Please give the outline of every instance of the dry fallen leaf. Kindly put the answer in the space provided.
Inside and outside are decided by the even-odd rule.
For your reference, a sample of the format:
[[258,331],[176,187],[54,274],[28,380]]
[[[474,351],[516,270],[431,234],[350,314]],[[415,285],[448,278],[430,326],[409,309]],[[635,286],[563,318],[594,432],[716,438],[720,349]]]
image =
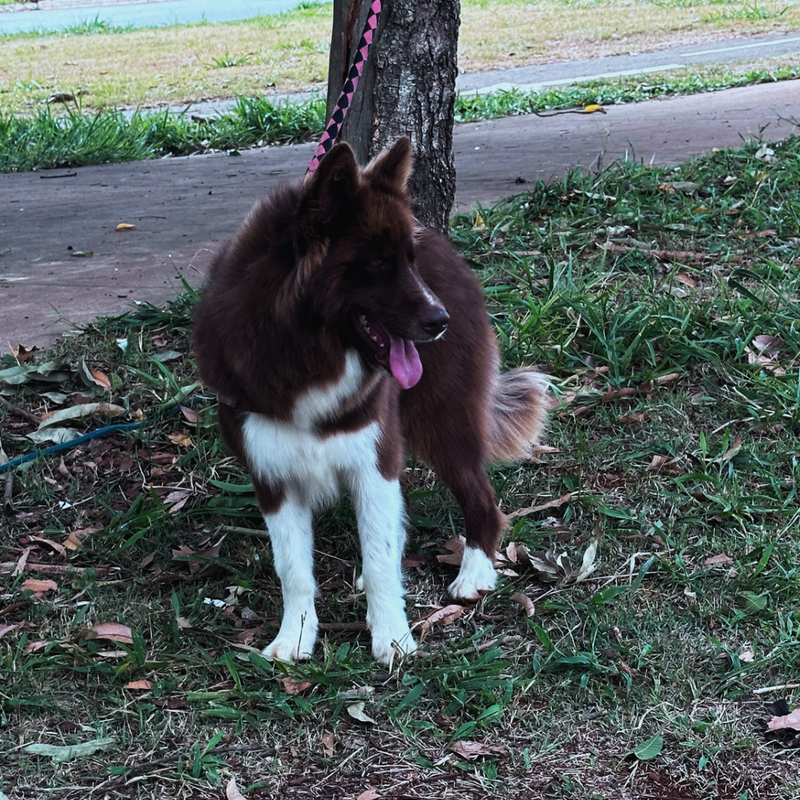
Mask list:
[[244,796],[240,791],[237,786],[235,778],[231,778],[226,786],[226,800],[246,800]]
[[172,550],[173,559],[187,562],[189,566],[189,571],[193,574],[197,573],[204,564],[207,559],[213,559],[218,558],[220,554],[220,550],[223,539],[216,543],[216,544],[198,551],[194,551],[184,545]]
[[653,455],[651,462],[647,465],[647,470],[656,472],[675,463],[676,459],[661,455]]
[[353,718],[363,723],[370,724],[376,724],[376,721],[367,715],[364,709],[366,704],[362,701],[347,706],[347,713]]
[[16,624],[12,624],[3,626],[0,626],[0,639],[2,639],[6,634],[11,632],[21,626],[21,622]]
[[425,635],[435,624],[450,624],[463,614],[465,606],[457,604],[452,604],[447,606],[433,611],[422,620],[421,631]]
[[89,372],[95,383],[103,388],[107,389],[111,389],[111,382],[107,375],[100,370],[95,368],[90,368]]
[[126,413],[126,409],[118,405],[107,403],[89,403],[85,404],[80,404],[43,415],[42,420],[39,426],[39,430],[67,420],[72,420],[97,414],[100,414],[111,417],[116,417]]
[[371,788],[359,794],[356,800],[379,800],[380,796],[378,792],[373,788]]
[[732,564],[734,560],[726,554],[722,553],[708,558],[703,562],[705,566],[723,565]]
[[602,530],[598,522],[595,528],[594,534],[585,552],[582,560],[582,564],[575,577],[575,583],[580,583],[587,579],[597,568],[596,559],[599,543],[602,536]]
[[198,420],[198,413],[192,409],[188,407],[184,406],[180,406],[180,410],[182,415],[188,422],[192,424],[196,424]]
[[330,731],[325,731],[321,738],[322,743],[324,752],[327,757],[333,757],[334,753],[334,734]]
[[738,453],[742,445],[741,437],[737,435],[731,448],[723,455],[713,460],[712,463],[719,463],[723,464],[726,463]]
[[71,533],[63,543],[63,547],[68,550],[77,550],[81,545],[83,539],[92,534],[99,532],[102,529],[94,527],[88,527],[82,529],[76,530]]
[[469,741],[457,741],[450,746],[450,750],[460,756],[468,760],[473,760],[483,756],[508,756],[508,751],[505,747],[494,746],[479,742]]
[[66,554],[64,546],[49,539],[48,538],[34,535],[25,537],[31,542],[43,544],[57,552],[62,556]]
[[132,230],[136,229],[136,225],[129,223],[120,223],[115,227],[115,231],[119,231]]
[[538,555],[530,555],[528,558],[530,565],[538,575],[540,580],[551,583],[556,582],[567,581],[572,578],[573,568],[566,553],[556,553],[552,547],[545,552]]
[[89,630],[87,638],[96,638],[119,642],[125,644],[133,644],[132,631],[128,626],[116,623],[105,623],[95,625]]
[[738,657],[740,661],[747,663],[752,663],[754,660],[754,652],[751,648],[747,648],[740,653]]
[[515,593],[509,598],[511,602],[518,603],[525,610],[527,617],[533,617],[535,614],[535,606],[531,599],[526,595],[522,593]]
[[465,537],[461,536],[450,540],[443,545],[446,550],[450,551],[448,554],[436,556],[439,562],[459,566],[462,562],[465,543]]
[[530,507],[519,509],[510,513],[507,516],[509,520],[520,516],[526,516],[534,513],[552,508],[556,508],[570,501],[573,495],[572,493],[567,493],[558,498],[537,506]]
[[22,583],[21,588],[24,591],[32,591],[34,598],[39,598],[45,593],[49,591],[58,591],[58,586],[56,582],[52,580],[40,580],[31,578],[26,580]]
[[288,677],[284,677],[279,680],[287,694],[292,695],[297,695],[309,688],[313,685],[312,682],[306,680],[300,681]]
[[169,434],[167,438],[175,444],[181,446],[188,447],[192,447],[193,443],[191,438],[188,434],[184,433],[177,433],[175,434]]
[[788,715],[773,717],[768,723],[768,730],[772,731],[784,729],[791,729],[800,731],[800,708],[797,708]]
[[150,690],[152,687],[152,682],[148,680],[136,680],[128,683],[123,686],[124,689],[135,690]]

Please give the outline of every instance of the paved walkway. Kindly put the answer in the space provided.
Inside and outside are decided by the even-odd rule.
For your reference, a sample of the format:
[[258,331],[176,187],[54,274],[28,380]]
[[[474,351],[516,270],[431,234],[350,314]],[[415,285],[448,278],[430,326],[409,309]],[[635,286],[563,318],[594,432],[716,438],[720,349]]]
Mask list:
[[203,22],[230,22],[289,10],[297,6],[301,0],[229,0],[225,3],[218,0],[180,0],[122,3],[105,0],[96,3],[70,0],[53,0],[36,4],[27,4],[4,8],[14,9],[0,14],[0,34],[6,34],[47,30],[57,30],[97,18],[107,23],[123,26],[144,27]]
[[[245,151],[240,157],[213,155],[0,176],[0,345],[47,345],[74,323],[87,323],[100,314],[120,313],[135,300],[164,301],[175,295],[178,272],[199,286],[214,250],[237,228],[254,200],[281,181],[302,176],[314,150],[314,144]],[[714,148],[737,147],[743,139],[759,136],[772,141],[798,131],[797,115],[800,81],[785,82],[608,108],[606,115],[524,116],[456,127],[457,202],[463,207],[479,202],[486,204],[525,189],[524,182],[557,178],[576,165],[589,169],[626,157],[657,165],[676,163]],[[115,232],[121,221],[137,225],[134,231]],[[92,252],[90,257],[72,257],[75,252]]]

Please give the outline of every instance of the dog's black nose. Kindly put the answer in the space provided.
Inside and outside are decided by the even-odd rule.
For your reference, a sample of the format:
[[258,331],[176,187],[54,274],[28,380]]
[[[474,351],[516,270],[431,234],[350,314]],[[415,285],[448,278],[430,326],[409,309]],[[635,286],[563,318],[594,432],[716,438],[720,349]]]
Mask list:
[[435,338],[443,333],[446,329],[450,319],[449,315],[444,307],[440,305],[430,306],[420,314],[419,321],[421,326],[425,333]]

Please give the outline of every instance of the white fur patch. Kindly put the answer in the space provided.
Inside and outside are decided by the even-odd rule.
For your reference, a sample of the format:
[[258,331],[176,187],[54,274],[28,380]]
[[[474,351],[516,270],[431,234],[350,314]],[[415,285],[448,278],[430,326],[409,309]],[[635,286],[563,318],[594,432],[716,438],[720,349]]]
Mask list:
[[395,655],[411,654],[416,648],[406,617],[401,574],[401,560],[405,542],[403,502],[398,480],[388,481],[381,476],[375,463],[374,468],[362,470],[351,474],[351,485],[358,521],[363,563],[363,572],[360,579],[367,596],[367,623],[372,635],[372,653],[378,661],[391,665]]
[[455,599],[477,601],[483,595],[493,590],[496,586],[497,576],[493,563],[480,548],[465,547],[464,553],[459,573],[456,579],[449,587],[449,593]]
[[248,414],[242,429],[244,448],[251,473],[260,480],[285,486],[286,496],[278,512],[264,516],[272,544],[276,571],[281,581],[284,604],[283,620],[277,638],[264,651],[265,656],[290,661],[311,656],[318,626],[314,603],[312,512],[335,500],[343,483],[352,491],[356,508],[363,559],[363,579],[368,601],[367,623],[373,638],[373,655],[384,663],[390,663],[397,653],[411,653],[416,647],[409,630],[403,599],[400,565],[405,537],[402,498],[398,481],[384,480],[378,468],[379,423],[373,423],[357,431],[321,437],[314,432],[314,424],[332,415],[360,390],[365,376],[356,352],[347,353],[345,373],[337,383],[322,389],[311,389],[298,399],[291,422],[279,422],[255,413]]
[[379,432],[377,423],[352,433],[332,435],[322,439],[314,430],[314,424],[331,416],[345,401],[354,396],[361,386],[363,370],[355,351],[348,351],[345,373],[339,382],[323,389],[313,388],[301,396],[296,404],[291,422],[281,422],[253,413],[248,414],[242,429],[244,447],[249,468],[253,475],[267,482],[289,483],[310,508],[318,509],[333,501],[339,494],[339,483],[343,472],[358,468],[359,464],[374,462]]
[[262,651],[265,657],[289,662],[311,657],[317,636],[318,622],[314,603],[316,590],[313,572],[313,542],[311,509],[291,494],[285,498],[278,512],[264,516],[271,541],[275,568],[281,582],[284,606],[282,623],[277,638]]

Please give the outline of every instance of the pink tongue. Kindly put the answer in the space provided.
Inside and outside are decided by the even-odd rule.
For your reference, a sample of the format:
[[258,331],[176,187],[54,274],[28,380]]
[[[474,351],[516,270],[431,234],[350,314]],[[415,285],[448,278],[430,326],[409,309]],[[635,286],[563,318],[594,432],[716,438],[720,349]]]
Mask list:
[[423,370],[418,352],[413,342],[402,339],[388,332],[390,337],[390,367],[392,373],[403,389],[409,389],[418,383],[422,375]]

